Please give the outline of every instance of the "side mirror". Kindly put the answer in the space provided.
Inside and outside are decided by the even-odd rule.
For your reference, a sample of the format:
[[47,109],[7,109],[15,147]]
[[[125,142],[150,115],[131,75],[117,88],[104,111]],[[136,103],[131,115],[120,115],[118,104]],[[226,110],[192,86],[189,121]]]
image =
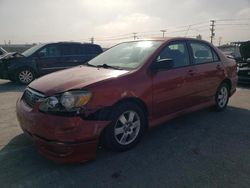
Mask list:
[[46,55],[42,52],[38,52],[37,55],[38,58],[41,58],[45,56]]
[[164,70],[169,69],[173,67],[173,59],[159,59],[161,60],[156,60],[152,65],[152,69],[155,71],[160,70]]
[[250,63],[250,58],[247,58],[246,62],[247,60],[247,63]]

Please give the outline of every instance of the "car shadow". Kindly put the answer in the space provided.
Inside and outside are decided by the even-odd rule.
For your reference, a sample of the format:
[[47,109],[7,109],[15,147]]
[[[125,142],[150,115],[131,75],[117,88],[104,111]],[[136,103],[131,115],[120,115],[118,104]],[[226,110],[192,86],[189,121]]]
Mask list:
[[250,89],[250,83],[238,83],[237,86],[239,88],[246,89]]
[[23,85],[10,81],[2,81],[1,79],[0,86],[0,93],[9,92],[23,92],[26,87],[27,86]]
[[[97,160],[81,164],[57,164],[46,159],[39,155],[31,141],[23,134],[18,135],[0,150],[0,182],[7,187],[43,187],[47,186],[54,187],[129,187],[151,187],[155,186],[160,187],[167,185],[170,187],[184,187],[189,184],[192,187],[202,187],[205,182],[207,187],[214,187],[214,185],[221,187],[227,187],[226,184],[219,184],[225,180],[217,181],[217,176],[229,177],[234,173],[234,181],[244,181],[240,175],[241,171],[246,171],[250,172],[249,158],[250,132],[250,110],[229,107],[225,112],[215,112],[210,109],[207,109],[180,117],[170,121],[149,131],[138,145],[134,148],[125,152],[113,152],[100,148],[97,150]],[[193,180],[196,184],[190,184]]]

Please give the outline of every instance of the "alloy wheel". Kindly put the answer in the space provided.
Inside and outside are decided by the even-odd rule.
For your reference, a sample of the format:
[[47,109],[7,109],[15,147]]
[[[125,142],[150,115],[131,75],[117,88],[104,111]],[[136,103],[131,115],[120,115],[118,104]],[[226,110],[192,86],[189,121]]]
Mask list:
[[20,82],[25,84],[29,84],[34,78],[33,73],[29,70],[22,70],[21,72],[20,70],[18,77]]
[[225,108],[223,107],[227,104],[228,96],[228,91],[227,87],[224,86],[220,88],[217,99],[218,105],[220,108]]
[[141,121],[139,116],[137,113],[137,112],[131,110],[125,112],[120,115],[115,125],[114,130],[114,135],[117,142],[122,145],[127,145],[133,142],[137,137],[141,127]]

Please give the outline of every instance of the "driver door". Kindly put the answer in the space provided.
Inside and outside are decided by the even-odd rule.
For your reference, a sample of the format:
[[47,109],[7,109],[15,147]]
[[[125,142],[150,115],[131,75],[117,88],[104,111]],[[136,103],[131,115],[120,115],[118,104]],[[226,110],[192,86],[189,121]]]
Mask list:
[[163,70],[159,70],[154,74],[153,79],[153,115],[155,119],[160,119],[169,114],[177,112],[183,109],[188,107],[190,103],[190,96],[189,96],[191,92],[189,86],[192,81],[192,74],[194,70],[190,65],[190,58],[186,42],[184,41],[175,41],[167,45],[160,53],[157,59],[159,61],[162,59],[173,59],[173,65],[171,68]]

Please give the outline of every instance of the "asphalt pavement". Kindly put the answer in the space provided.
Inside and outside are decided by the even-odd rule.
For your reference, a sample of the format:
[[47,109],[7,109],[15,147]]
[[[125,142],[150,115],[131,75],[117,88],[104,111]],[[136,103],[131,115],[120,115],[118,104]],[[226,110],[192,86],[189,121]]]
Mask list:
[[149,131],[138,145],[131,150],[119,153],[109,151],[99,148],[97,152],[97,160],[85,163],[60,165],[50,161],[39,155],[31,141],[24,135],[19,127],[16,117],[15,110],[15,103],[17,99],[21,94],[25,87],[13,83],[8,81],[0,80],[0,187],[25,187],[75,187],[94,188],[109,187],[129,188],[166,187],[173,188],[178,187],[182,188],[186,187],[209,188],[233,187],[250,188],[250,86],[244,85],[239,86],[236,93],[230,100],[228,108],[222,112],[215,112],[211,108],[200,111],[177,118],[155,128]]

